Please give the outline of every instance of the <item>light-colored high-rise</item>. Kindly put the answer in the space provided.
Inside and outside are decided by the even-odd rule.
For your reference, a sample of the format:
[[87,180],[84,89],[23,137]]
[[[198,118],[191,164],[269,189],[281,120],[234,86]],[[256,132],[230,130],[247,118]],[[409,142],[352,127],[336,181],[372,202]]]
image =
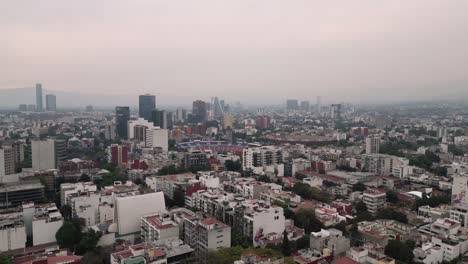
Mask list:
[[36,110],[39,112],[43,111],[43,106],[42,89],[42,85],[39,83],[37,83],[36,86]]
[[370,154],[379,153],[380,149],[380,137],[378,136],[370,136],[366,138],[366,154]]
[[15,172],[15,149],[9,146],[5,146],[1,148],[0,149],[0,182],[2,182],[2,178],[7,175],[14,174]]

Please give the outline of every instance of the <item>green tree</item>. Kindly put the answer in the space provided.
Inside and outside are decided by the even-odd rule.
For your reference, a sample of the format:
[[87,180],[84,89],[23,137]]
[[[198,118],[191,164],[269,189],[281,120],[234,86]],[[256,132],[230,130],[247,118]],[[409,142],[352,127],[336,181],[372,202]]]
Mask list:
[[359,192],[364,192],[362,191],[366,190],[366,186],[363,183],[359,182],[355,184],[352,187],[352,191],[354,192],[358,191]]
[[402,242],[398,240],[390,240],[385,248],[385,254],[397,260],[401,261],[405,263],[413,263],[414,255],[412,249],[407,244]]
[[60,207],[59,212],[61,213],[65,220],[71,220],[72,216],[72,209],[70,205],[66,204]]
[[93,251],[89,251],[84,254],[82,259],[82,263],[91,264],[100,264],[105,263],[103,258],[100,255]]
[[306,234],[307,233],[320,231],[323,227],[323,224],[317,219],[315,215],[315,211],[312,209],[300,209],[295,215],[294,219],[294,223],[299,227],[305,229]]
[[283,239],[282,243],[281,248],[282,253],[286,256],[290,256],[292,252],[291,246],[288,238],[288,234],[286,230],[284,230],[283,233]]
[[398,194],[394,191],[390,190],[386,192],[386,201],[390,203],[395,204],[399,202]]
[[96,232],[92,229],[88,229],[82,236],[81,240],[79,242],[76,247],[76,254],[81,255],[87,252],[94,251],[96,251],[96,247],[99,240],[101,236],[101,232]]
[[61,248],[67,248],[73,250],[73,249],[80,238],[80,232],[73,223],[69,222],[70,221],[65,221],[62,226],[57,232],[55,236],[58,244]]
[[227,171],[235,171],[240,172],[242,168],[242,166],[240,160],[232,161],[234,160],[226,160],[225,163],[225,167]]
[[174,190],[173,197],[173,206],[184,207],[185,205],[185,194],[183,190],[179,188],[178,188]]
[[386,219],[395,220],[404,223],[408,223],[408,220],[406,214],[403,213],[395,210],[391,208],[381,208],[377,213],[377,218],[380,219]]
[[365,203],[362,201],[360,201],[356,203],[354,207],[357,213],[358,214],[362,213],[366,211],[367,211],[367,207]]
[[1,256],[0,257],[0,264],[11,264],[12,262],[11,258],[8,256],[3,255]]

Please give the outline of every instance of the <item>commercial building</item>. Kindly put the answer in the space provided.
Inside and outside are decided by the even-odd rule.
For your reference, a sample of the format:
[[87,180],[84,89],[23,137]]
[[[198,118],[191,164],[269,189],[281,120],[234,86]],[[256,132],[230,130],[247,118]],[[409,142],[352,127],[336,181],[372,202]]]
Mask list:
[[122,139],[128,139],[128,122],[130,118],[130,110],[128,106],[117,106],[115,110],[116,112],[116,131],[118,136]]
[[256,174],[260,174],[269,172],[273,174],[278,174],[275,176],[283,176],[284,174],[283,153],[282,149],[272,146],[264,146],[260,147],[254,147],[244,148],[243,153],[242,165],[244,171],[250,170]]
[[302,101],[300,105],[300,110],[306,112],[310,112],[310,102],[308,101]]
[[39,171],[58,168],[59,162],[66,160],[66,143],[64,140],[49,139],[45,140],[34,140],[31,142],[32,160],[32,167],[34,171]]
[[206,121],[207,121],[207,111],[208,111],[206,102],[199,100],[197,100],[193,102],[192,111],[192,120],[190,120],[194,123],[202,123]]
[[156,107],[156,99],[154,95],[144,94],[146,95],[140,95],[139,98],[139,116],[140,118],[144,118],[146,120],[151,120],[152,112]]
[[49,111],[56,111],[56,96],[52,94],[47,94],[46,97],[46,110]]
[[3,180],[6,175],[10,175],[15,173],[16,161],[15,149],[9,146],[4,146],[0,147],[0,183],[4,181],[5,180]]
[[298,101],[297,99],[290,99],[286,101],[286,108],[288,111],[292,111],[299,110],[299,106]]
[[25,248],[26,246],[27,237],[25,224],[23,220],[21,212],[11,212],[4,214],[0,214],[0,252],[2,252],[19,249]]
[[184,154],[183,161],[183,165],[185,168],[198,167],[208,167],[208,160],[207,155],[205,152],[196,150],[191,150],[185,153]]
[[370,136],[366,138],[366,154],[370,154],[379,153],[380,147],[380,136]]
[[[374,173],[378,175],[388,175],[393,174],[394,170],[403,166],[409,166],[409,161],[408,159],[390,155],[382,154],[367,154],[362,156],[363,165],[363,169],[369,172]],[[399,170],[395,171],[400,174]]]
[[333,119],[340,119],[341,117],[341,104],[332,104],[330,108],[330,117]]
[[153,122],[154,126],[161,127],[159,128],[167,129],[168,127],[168,113],[164,110],[153,110],[151,113],[151,119],[149,119]]
[[40,203],[44,201],[45,197],[44,185],[38,180],[31,180],[29,181],[24,181],[9,183],[5,183],[0,186],[0,208],[10,208],[19,206],[25,202],[29,202]]
[[36,85],[36,111],[41,112],[43,111],[43,103],[42,88],[42,84],[38,83]]

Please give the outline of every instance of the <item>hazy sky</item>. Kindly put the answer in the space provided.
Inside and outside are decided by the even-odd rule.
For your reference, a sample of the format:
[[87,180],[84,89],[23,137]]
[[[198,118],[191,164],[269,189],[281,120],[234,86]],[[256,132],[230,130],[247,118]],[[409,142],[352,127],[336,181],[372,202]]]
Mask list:
[[87,93],[137,94],[147,92],[158,95],[159,99],[183,95],[188,97],[205,98],[216,95],[229,99],[265,102],[281,102],[288,97],[315,100],[315,96],[320,95],[327,101],[350,101],[428,99],[432,97],[457,98],[468,95],[468,1],[464,0],[361,0],[325,1],[307,0],[186,0],[148,1],[130,0],[83,0],[75,1],[53,0],[28,1],[18,0],[0,2],[0,89],[31,86],[40,81],[46,89]]

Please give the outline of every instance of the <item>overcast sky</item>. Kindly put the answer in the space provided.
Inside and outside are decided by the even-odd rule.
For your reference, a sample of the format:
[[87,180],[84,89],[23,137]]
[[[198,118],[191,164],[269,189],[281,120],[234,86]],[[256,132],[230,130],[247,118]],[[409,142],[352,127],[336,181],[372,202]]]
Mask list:
[[18,0],[0,2],[0,89],[31,86],[40,81],[46,89],[73,92],[127,94],[154,93],[161,99],[182,95],[196,99],[218,95],[227,99],[266,102],[280,102],[288,98],[313,99],[320,94],[324,101],[377,101],[468,97],[468,1],[464,0],[361,0],[325,1],[309,0],[188,0],[184,1],[176,0],[83,0],[75,1],[53,0],[28,1]]

